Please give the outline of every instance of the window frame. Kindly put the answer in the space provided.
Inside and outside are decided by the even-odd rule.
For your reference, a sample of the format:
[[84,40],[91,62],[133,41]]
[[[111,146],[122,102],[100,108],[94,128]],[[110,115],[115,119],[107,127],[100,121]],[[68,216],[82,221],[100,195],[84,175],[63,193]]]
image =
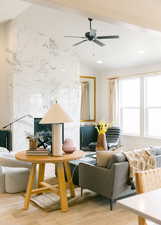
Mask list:
[[[140,102],[139,106],[127,106],[123,107],[121,103],[121,91],[120,84],[118,85],[119,91],[118,89],[119,97],[119,124],[121,128],[121,130],[123,127],[123,110],[126,109],[136,109],[140,110],[140,114],[139,119],[141,122],[141,99],[140,97]],[[140,128],[138,134],[134,133],[129,133],[123,132],[123,129],[122,132],[123,135],[132,136],[137,136],[137,137],[141,136],[141,133]],[[140,77],[127,77],[129,78],[120,79],[123,80],[133,80],[131,79],[135,80],[137,79],[139,80],[140,90],[140,96],[141,94],[141,88]]]
[[[151,109],[160,109],[161,111],[161,106],[148,106],[147,101],[147,81],[148,77],[149,77],[151,76],[148,76],[144,77],[144,124],[145,122],[144,131],[144,137],[151,138],[156,138],[158,139],[159,138],[160,140],[161,136],[149,135],[148,133],[149,123],[148,116],[149,118],[148,113],[148,111]],[[152,75],[156,77],[159,76],[161,77],[161,75]]]
[[118,89],[119,97],[119,107],[118,105],[119,113],[119,125],[121,128],[122,130],[123,126],[123,117],[122,119],[123,114],[123,112],[122,114],[123,109],[140,109],[140,127],[139,134],[134,134],[122,132],[122,135],[129,136],[133,136],[146,138],[161,139],[161,135],[159,136],[153,136],[148,134],[149,121],[148,120],[148,113],[149,109],[161,109],[161,106],[147,106],[147,86],[146,79],[151,76],[156,76],[154,77],[160,76],[161,78],[161,74],[155,74],[157,75],[153,75],[134,77],[123,78],[120,80],[127,79],[134,79],[138,78],[140,81],[140,107],[122,107],[120,103],[121,103],[121,91],[120,84],[118,85],[119,91]]

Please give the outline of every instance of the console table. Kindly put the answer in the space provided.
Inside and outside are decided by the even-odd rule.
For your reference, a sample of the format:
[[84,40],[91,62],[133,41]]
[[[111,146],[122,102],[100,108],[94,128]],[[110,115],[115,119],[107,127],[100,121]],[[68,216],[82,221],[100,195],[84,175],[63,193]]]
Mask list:
[[[26,192],[24,204],[24,209],[28,209],[30,200],[32,194],[37,194],[50,191],[60,196],[60,200],[61,208],[62,211],[67,211],[68,209],[67,193],[66,192],[67,186],[69,187],[70,191],[71,197],[75,197],[75,191],[70,169],[68,163],[69,161],[78,159],[84,156],[86,154],[82,151],[78,151],[78,150],[71,154],[65,154],[62,156],[57,157],[51,156],[30,156],[26,155],[26,151],[19,152],[15,155],[16,159],[32,163],[32,165],[28,182],[27,190]],[[48,183],[47,184],[44,180],[45,164],[48,163],[52,163],[56,164],[57,171],[58,189]],[[38,187],[35,189],[33,189],[33,185],[36,173],[36,168],[37,164],[39,166],[38,177]],[[65,174],[66,176],[66,181],[65,178]]]

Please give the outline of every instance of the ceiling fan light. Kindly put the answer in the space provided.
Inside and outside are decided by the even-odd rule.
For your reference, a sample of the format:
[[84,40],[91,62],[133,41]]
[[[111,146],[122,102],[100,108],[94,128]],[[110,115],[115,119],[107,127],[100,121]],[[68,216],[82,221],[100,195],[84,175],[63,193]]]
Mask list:
[[144,54],[146,52],[144,50],[140,50],[139,49],[138,54]]

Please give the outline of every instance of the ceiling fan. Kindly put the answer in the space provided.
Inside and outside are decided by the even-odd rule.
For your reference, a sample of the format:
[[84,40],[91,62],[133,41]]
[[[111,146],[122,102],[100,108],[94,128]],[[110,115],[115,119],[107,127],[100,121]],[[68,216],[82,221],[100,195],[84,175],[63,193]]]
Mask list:
[[104,36],[97,36],[97,34],[96,30],[92,28],[92,23],[93,19],[92,18],[88,18],[90,25],[90,31],[85,33],[85,35],[83,36],[65,36],[63,37],[78,38],[83,39],[83,40],[74,44],[73,47],[81,44],[87,41],[93,41],[93,42],[101,47],[105,46],[105,44],[98,40],[105,39],[116,39],[120,37],[118,35]]

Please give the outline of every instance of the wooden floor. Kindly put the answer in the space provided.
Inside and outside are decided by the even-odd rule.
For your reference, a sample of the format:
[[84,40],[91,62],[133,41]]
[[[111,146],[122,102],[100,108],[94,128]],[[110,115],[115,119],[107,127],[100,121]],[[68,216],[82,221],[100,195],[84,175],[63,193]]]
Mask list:
[[24,198],[23,200],[22,194],[0,194],[0,225],[137,225],[137,217],[133,214],[126,210],[116,205],[113,211],[110,211],[106,201],[104,199],[97,197],[96,198],[75,206],[71,207],[69,211],[65,213],[58,211],[49,212],[45,212],[35,206],[31,205],[28,211],[22,211],[23,202]]

